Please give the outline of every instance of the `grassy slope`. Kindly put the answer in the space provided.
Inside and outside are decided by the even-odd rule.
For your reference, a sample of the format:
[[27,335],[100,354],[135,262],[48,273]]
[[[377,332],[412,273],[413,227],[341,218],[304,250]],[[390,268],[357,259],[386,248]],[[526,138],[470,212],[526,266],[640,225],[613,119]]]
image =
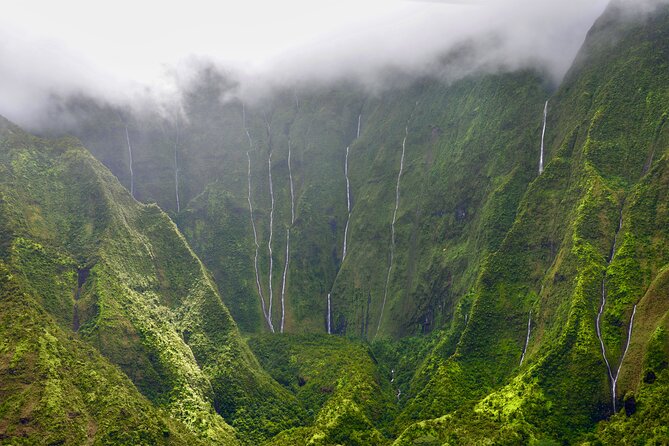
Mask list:
[[23,291],[24,285],[11,274],[4,263],[0,263],[0,317],[1,321],[0,368],[0,444],[126,444],[130,445],[168,444],[179,445],[204,444],[190,429],[155,406],[137,391],[130,380],[116,367],[112,365],[93,348],[77,339],[57,323],[52,315],[46,312],[34,296]]
[[[48,142],[31,137],[6,124],[2,138],[3,209],[13,233],[6,253],[10,268],[66,332],[75,331],[127,374],[144,395],[203,439],[226,443],[235,442],[233,431],[224,420],[237,427],[247,441],[261,439],[300,423],[301,413],[294,399],[261,370],[257,362],[242,340],[209,275],[166,215],[155,206],[144,206],[137,204],[106,170],[72,141]],[[77,270],[88,272],[77,294]]]

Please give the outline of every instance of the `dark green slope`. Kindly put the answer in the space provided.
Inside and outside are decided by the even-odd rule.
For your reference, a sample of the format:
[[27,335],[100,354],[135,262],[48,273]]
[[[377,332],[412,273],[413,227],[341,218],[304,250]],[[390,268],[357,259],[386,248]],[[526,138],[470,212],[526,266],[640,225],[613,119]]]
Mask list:
[[[186,97],[185,117],[171,123],[155,116],[129,124],[134,156],[135,189],[140,200],[158,199],[160,205],[175,211],[174,145],[179,124],[178,161],[181,210],[174,217],[191,244],[212,272],[241,328],[247,331],[269,330],[263,315],[254,269],[255,245],[249,210],[247,170],[251,161],[251,199],[259,247],[258,267],[261,291],[269,308],[269,232],[272,219],[272,323],[279,332],[287,236],[290,229],[289,265],[284,292],[285,330],[292,332],[327,332],[327,294],[331,293],[331,332],[367,337],[426,333],[450,320],[457,303],[475,281],[482,259],[498,246],[513,221],[521,195],[538,170],[540,128],[546,89],[537,73],[480,76],[448,85],[428,79],[409,87],[369,97],[355,86],[341,85],[329,90],[309,90],[279,94],[262,104],[220,103],[227,87],[223,78],[207,73]],[[128,160],[123,124],[114,112],[98,108],[76,132],[101,160],[116,154],[116,162],[107,164],[123,179],[127,177],[128,167],[118,168],[118,159]],[[345,170],[347,146],[352,211],[347,240],[348,256],[342,263],[344,234],[348,217]],[[403,141],[405,137],[405,163],[400,180],[398,210],[394,212]],[[272,213],[269,183],[269,152],[275,205]],[[290,180],[292,172],[295,218],[292,222]],[[395,245],[392,249],[391,224],[395,213]],[[288,143],[291,147],[291,165],[288,169]],[[160,194],[153,187],[161,183]]]
[[309,444],[316,445],[339,444],[354,445],[387,444],[390,440],[384,436],[390,433],[388,428],[396,412],[395,386],[387,377],[380,374],[378,366],[367,345],[358,342],[321,334],[317,335],[297,335],[285,336],[259,335],[250,339],[249,344],[265,368],[279,382],[289,389],[308,410],[310,417],[310,426],[286,431],[274,438],[269,444],[276,445],[290,445]]
[[52,315],[46,312],[32,294],[24,292],[25,285],[11,275],[4,262],[0,262],[0,389],[0,444],[66,444],[70,445],[91,444],[168,444],[181,445],[204,444],[191,430],[155,406],[139,393],[128,378],[99,354],[96,350],[77,339],[56,323]]
[[[666,441],[666,431],[653,432],[652,426],[662,426],[664,380],[647,377],[663,377],[666,366],[666,298],[657,297],[667,264],[666,168],[669,131],[664,127],[669,105],[669,73],[666,69],[669,16],[667,9],[649,18],[628,18],[612,5],[593,28],[574,68],[550,101],[547,136],[548,162],[545,173],[531,183],[520,205],[516,220],[498,251],[487,260],[478,279],[469,321],[452,357],[446,347],[439,347],[426,362],[416,381],[416,398],[408,404],[402,418],[408,421],[458,411],[434,421],[413,425],[396,444],[411,444],[410,439],[429,437],[436,441],[512,443],[547,437],[571,444],[613,411],[612,392],[596,326],[603,294],[607,300],[600,321],[601,336],[613,377],[617,377],[616,409],[638,398],[640,411],[628,420],[621,414],[603,428],[602,439],[616,444],[615,430],[636,441]],[[531,336],[522,367],[520,361],[525,343],[530,315]],[[626,348],[632,313],[635,317],[629,347],[620,366]],[[489,439],[490,430],[498,434]]]
[[236,443],[234,432],[227,423],[237,427],[244,441],[261,439],[300,422],[301,410],[296,401],[265,373],[242,340],[208,273],[168,217],[154,205],[144,206],[135,202],[110,173],[73,141],[43,141],[25,134],[8,123],[2,129],[0,168],[3,173],[0,188],[3,198],[3,257],[11,273],[60,328],[61,337],[66,333],[97,348],[106,359],[117,365],[155,406],[186,425],[191,432],[206,441]]

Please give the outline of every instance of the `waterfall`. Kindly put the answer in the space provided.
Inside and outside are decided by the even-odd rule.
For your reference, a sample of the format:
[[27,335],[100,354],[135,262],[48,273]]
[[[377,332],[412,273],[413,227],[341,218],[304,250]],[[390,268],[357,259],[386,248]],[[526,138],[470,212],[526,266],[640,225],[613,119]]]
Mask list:
[[327,333],[331,335],[331,293],[328,293],[327,296]]
[[269,235],[268,245],[269,259],[269,296],[268,294],[269,303],[268,318],[271,325],[272,318],[273,294],[272,284],[273,268],[273,254],[272,250],[273,232],[273,225],[275,201],[273,187],[271,165],[272,153],[271,146],[268,159],[268,175],[270,198],[271,199]]
[[408,135],[408,124],[405,128],[405,135],[402,144],[402,150],[400,162],[400,166],[397,178],[396,187],[396,195],[395,206],[392,219],[391,228],[391,235],[390,258],[384,290],[384,293],[381,310],[375,336],[377,335],[380,328],[385,307],[390,277],[394,259],[395,241],[395,226],[400,198],[400,183],[404,165],[405,151],[406,142]]
[[[616,412],[616,389],[618,374],[622,365],[622,361],[627,350],[627,346],[625,352],[621,358],[620,365],[615,375],[613,374],[612,369],[607,357],[605,344],[604,343],[601,332],[601,318],[605,308],[606,302],[606,270],[613,260],[615,256],[618,235],[622,227],[623,220],[623,206],[621,205],[618,228],[615,233],[613,242],[602,281],[601,288],[601,301],[599,311],[596,320],[596,333],[599,341],[602,354],[607,370],[611,385],[613,409],[614,413]],[[631,326],[636,308],[635,306],[631,321],[629,334],[631,335]],[[628,339],[628,347],[629,345],[629,337]]]
[[360,135],[361,125],[361,112],[358,117],[357,131],[356,138],[357,139],[358,139]]
[[177,116],[175,125],[176,127],[176,134],[174,148],[174,163],[175,185],[175,190],[176,200],[177,212],[180,212],[179,186],[179,176],[178,157],[179,135],[179,131],[178,114]]
[[247,180],[248,178],[248,194],[247,198],[249,206],[250,218],[253,232],[255,248],[254,266],[257,289],[261,300],[263,315],[271,331],[274,332],[273,326],[267,312],[266,305],[261,285],[258,265],[259,251],[260,247],[258,239],[257,230],[255,224],[253,207],[251,197],[252,186],[251,179],[251,162],[250,151],[253,150],[253,146],[249,131],[246,125],[245,107],[242,103],[242,110],[243,126],[249,142],[249,149],[246,153],[248,161]]
[[530,309],[529,316],[527,326],[527,332],[525,345],[522,354],[520,361],[520,366],[522,366],[528,345],[529,344],[531,329],[531,319],[532,313]]
[[626,345],[620,360],[615,376],[612,377],[612,398],[614,413],[616,412],[616,401],[617,383],[622,366],[625,357],[629,348],[633,326],[634,319],[636,311],[636,305],[634,305],[632,314],[630,320]]
[[[350,183],[348,171],[349,159],[349,152],[350,146],[347,146],[346,151],[345,163],[344,168],[346,183],[347,207],[347,219],[345,227],[343,246],[342,259],[342,263],[343,263],[347,253],[347,243],[350,220],[352,210],[351,203]],[[358,117],[357,127],[356,140],[360,137],[361,122],[361,113]]]
[[539,167],[539,174],[542,174],[544,169],[544,142],[546,127],[547,113],[548,101],[545,102],[543,117],[543,126],[541,140],[540,158]]
[[286,246],[285,261],[282,279],[281,300],[281,319],[280,332],[283,333],[284,331],[285,315],[285,295],[286,279],[288,270],[289,260],[290,233],[290,228],[288,228],[286,232]]
[[[285,313],[285,293],[286,281],[289,263],[290,249],[290,226],[287,230],[286,239],[286,246],[285,261],[282,279],[281,302],[281,321],[280,332],[284,333]],[[289,138],[288,145],[288,166],[291,200],[291,227],[294,223],[295,219],[294,192],[291,163],[291,142]]]
[[345,164],[344,168],[346,183],[347,207],[347,219],[345,227],[344,238],[343,242],[342,263],[344,262],[347,252],[347,243],[349,224],[350,224],[351,208],[350,183],[348,173],[348,166],[349,152],[350,146],[347,146],[346,151]]
[[290,187],[291,203],[291,225],[294,224],[295,218],[295,202],[294,189],[292,173],[291,160],[291,142],[289,138],[288,145],[288,167]]
[[134,188],[134,179],[133,164],[132,147],[130,141],[128,129],[127,125],[124,125],[127,144],[128,149],[129,161],[130,184],[130,190],[131,196],[135,197]]

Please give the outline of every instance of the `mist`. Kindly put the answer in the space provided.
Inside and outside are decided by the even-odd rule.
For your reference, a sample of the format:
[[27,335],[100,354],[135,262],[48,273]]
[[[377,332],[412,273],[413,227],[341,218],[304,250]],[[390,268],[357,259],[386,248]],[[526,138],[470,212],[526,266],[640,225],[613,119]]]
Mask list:
[[[349,0],[311,2],[306,0],[225,2],[220,3],[198,0],[177,3],[153,1],[133,2],[126,0],[103,4],[81,1],[46,2],[35,0],[11,1],[4,5],[0,23],[0,114],[28,128],[37,127],[52,97],[86,96],[114,105],[140,109],[150,103],[153,108],[180,102],[180,94],[204,67],[218,67],[235,86],[230,95],[246,100],[257,100],[277,89],[351,81],[375,92],[389,87],[391,77],[440,76],[450,80],[478,71],[500,71],[531,67],[543,71],[550,80],[558,82],[570,66],[590,27],[606,6],[608,0],[501,0],[455,1]],[[648,12],[657,1],[615,0]],[[449,55],[462,48],[468,48],[468,55],[449,59]]]

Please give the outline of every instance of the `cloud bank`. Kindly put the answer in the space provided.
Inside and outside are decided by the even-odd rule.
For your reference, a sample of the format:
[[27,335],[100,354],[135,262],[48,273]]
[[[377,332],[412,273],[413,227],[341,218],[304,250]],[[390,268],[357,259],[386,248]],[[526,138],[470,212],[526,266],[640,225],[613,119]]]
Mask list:
[[[289,87],[303,83],[325,83],[349,79],[375,89],[382,86],[388,71],[409,76],[424,76],[443,70],[443,56],[467,43],[477,50],[464,67],[450,67],[452,74],[474,69],[511,69],[533,66],[544,70],[558,81],[570,65],[588,29],[605,8],[608,0],[324,0],[316,2],[309,0],[215,2],[202,0],[172,2],[119,0],[114,2],[7,0],[0,16],[0,114],[26,126],[35,120],[52,95],[65,96],[79,94],[95,97],[113,104],[129,104],[143,100],[176,99],[181,88],[193,79],[199,67],[209,64],[220,67],[236,80],[241,96],[259,95],[275,87]],[[658,1],[615,0],[648,7]]]

